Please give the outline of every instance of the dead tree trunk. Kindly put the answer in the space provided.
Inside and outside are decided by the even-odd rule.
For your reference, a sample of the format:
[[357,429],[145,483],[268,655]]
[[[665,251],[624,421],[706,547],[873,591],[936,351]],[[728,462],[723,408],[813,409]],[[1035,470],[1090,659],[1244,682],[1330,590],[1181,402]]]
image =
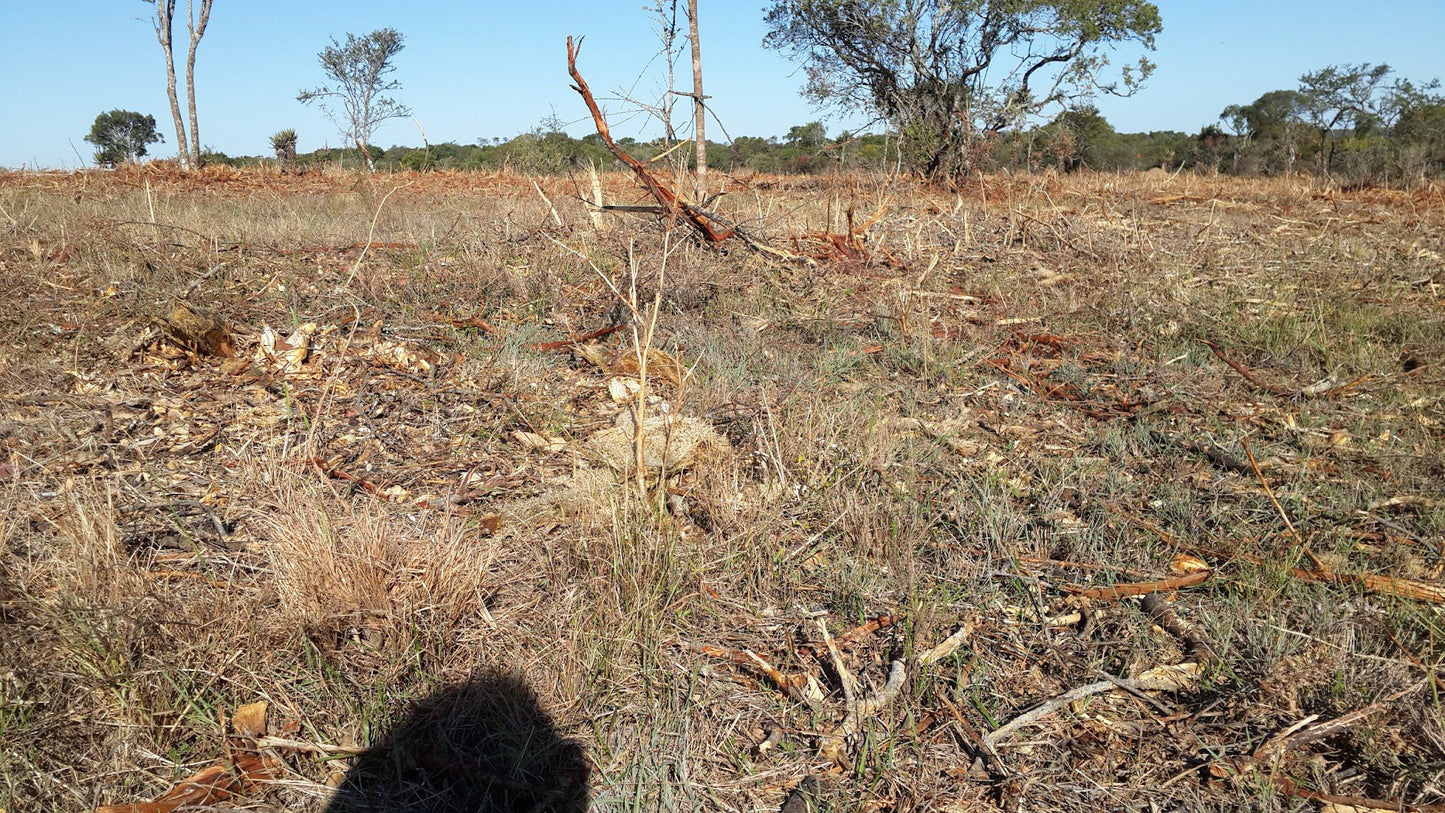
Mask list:
[[174,63],[172,31],[176,0],[154,0],[156,7],[156,17],[153,22],[157,38],[163,52],[165,60],[167,84],[167,92],[177,138],[178,160],[182,167],[189,168],[191,155],[188,145],[187,132],[182,117],[177,95],[177,82]]
[[656,12],[659,20],[659,37],[662,43],[667,69],[667,85],[666,90],[659,104],[659,116],[663,121],[665,140],[664,149],[669,148],[677,140],[672,118],[673,114],[676,61],[675,42],[677,33],[676,14],[676,0],[671,0],[670,7],[664,8],[663,1],[659,0]]
[[702,67],[698,19],[698,0],[688,0],[689,30],[693,78],[693,95],[695,117],[696,161],[696,188],[695,195],[698,201],[706,200],[705,182],[707,169],[705,129],[705,97],[703,89]]
[[[193,11],[193,0],[187,0],[188,26],[189,39],[186,72],[186,88],[190,128],[190,142],[189,147],[190,165],[197,168],[200,164],[201,140],[199,134],[195,87],[195,63],[198,44],[203,35],[207,26],[213,0],[201,0],[198,20]],[[185,140],[181,141],[181,148],[185,150]],[[172,91],[172,103],[175,103],[174,89]],[[173,69],[171,83],[174,88]]]

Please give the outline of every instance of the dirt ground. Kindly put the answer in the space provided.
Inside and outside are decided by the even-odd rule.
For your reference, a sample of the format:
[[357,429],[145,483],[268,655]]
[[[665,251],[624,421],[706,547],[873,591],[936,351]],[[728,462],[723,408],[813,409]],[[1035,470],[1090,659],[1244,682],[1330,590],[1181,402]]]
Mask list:
[[[1445,190],[1341,190],[1320,181],[1159,174],[985,177],[958,193],[885,178],[718,178],[718,209],[782,254],[701,242],[652,213],[589,209],[592,180],[490,174],[298,175],[156,166],[108,172],[0,176],[0,810],[317,810],[1124,811],[1445,810],[1445,615]],[[628,176],[608,173],[599,183],[606,204],[647,204]]]

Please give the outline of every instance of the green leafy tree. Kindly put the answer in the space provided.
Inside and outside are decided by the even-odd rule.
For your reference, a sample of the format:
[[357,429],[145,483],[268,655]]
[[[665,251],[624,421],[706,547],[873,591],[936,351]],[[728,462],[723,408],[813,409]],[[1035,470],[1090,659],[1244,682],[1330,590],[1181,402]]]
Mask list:
[[1219,171],[1230,140],[1228,134],[1221,128],[1216,125],[1208,125],[1203,127],[1197,137],[1197,147],[1194,159],[1195,166],[1206,168],[1212,171]]
[[1065,170],[1072,171],[1087,167],[1098,170],[1116,168],[1113,153],[1117,151],[1117,134],[1113,126],[1091,104],[1062,112],[1049,127],[1054,133],[1053,145],[1055,154]]
[[96,146],[95,161],[102,166],[112,166],[133,162],[146,155],[150,144],[161,142],[165,139],[157,130],[156,122],[153,116],[130,111],[116,109],[98,115],[84,140]]
[[1104,50],[1134,41],[1152,50],[1162,24],[1156,4],[1139,0],[829,0],[774,0],[767,10],[765,44],[801,62],[807,75],[806,95],[815,102],[856,110],[871,110],[903,136],[906,158],[924,176],[937,179],[967,173],[975,162],[976,144],[1049,109],[1071,105],[1102,93],[1130,96],[1154,67],[1145,58],[1113,75]]
[[1393,134],[1405,144],[1427,144],[1441,153],[1445,158],[1445,99],[1437,97],[1412,104],[1402,110],[1392,130]]
[[1300,80],[1300,91],[1305,119],[1320,133],[1318,160],[1321,171],[1328,173],[1330,168],[1331,138],[1337,127],[1348,125],[1357,131],[1370,127],[1378,120],[1378,107],[1381,101],[1380,92],[1385,90],[1384,82],[1392,70],[1387,64],[1375,65],[1363,63],[1356,65],[1334,65],[1303,75]]
[[1242,123],[1243,129],[1252,139],[1275,138],[1283,135],[1285,130],[1302,123],[1305,109],[1305,98],[1296,90],[1277,90],[1265,93],[1248,106],[1232,105],[1223,111],[1221,118],[1232,123],[1232,128],[1239,129]]
[[827,143],[826,127],[820,122],[816,122],[791,127],[786,137],[787,143],[806,149],[817,149]]
[[1302,133],[1307,126],[1305,120],[1307,99],[1300,92],[1293,90],[1278,90],[1265,93],[1249,105],[1230,105],[1219,116],[1233,130],[1243,138],[1234,165],[1238,171],[1247,152],[1256,154],[1249,160],[1260,162],[1264,168],[1279,168],[1286,172],[1293,172],[1299,153]]
[[1406,79],[1399,79],[1392,85],[1382,105],[1382,115],[1387,125],[1396,150],[1395,160],[1401,181],[1407,184],[1420,184],[1428,174],[1445,171],[1445,97],[1436,92],[1440,87],[1439,79],[1418,85]]
[[361,152],[369,170],[374,171],[375,165],[370,149],[370,140],[384,120],[411,115],[410,109],[386,94],[401,88],[400,81],[388,78],[395,70],[394,59],[404,47],[404,36],[392,28],[383,28],[361,37],[348,33],[344,43],[332,38],[332,44],[317,54],[321,67],[332,84],[299,92],[297,99],[303,103],[318,101],[327,115],[350,143],[354,143]]

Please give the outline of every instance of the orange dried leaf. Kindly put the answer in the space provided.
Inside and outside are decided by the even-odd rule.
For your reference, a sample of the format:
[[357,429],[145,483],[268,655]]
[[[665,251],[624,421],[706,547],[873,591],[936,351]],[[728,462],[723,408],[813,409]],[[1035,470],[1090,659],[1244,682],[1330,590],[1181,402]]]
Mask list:
[[502,519],[500,515],[496,513],[487,513],[482,516],[479,523],[481,529],[485,534],[492,535],[496,534],[500,530],[502,523]]
[[239,707],[232,717],[231,726],[233,734],[251,738],[264,737],[267,733],[267,723],[268,703],[264,701],[259,701]]
[[181,807],[203,805],[226,800],[263,782],[279,778],[282,767],[278,760],[253,754],[240,754],[231,761],[223,761],[204,768],[178,783],[155,801],[98,807],[93,813],[170,813]]
[[1170,570],[1174,573],[1180,575],[1207,571],[1211,569],[1209,564],[1200,557],[1181,552],[1176,554],[1171,561]]

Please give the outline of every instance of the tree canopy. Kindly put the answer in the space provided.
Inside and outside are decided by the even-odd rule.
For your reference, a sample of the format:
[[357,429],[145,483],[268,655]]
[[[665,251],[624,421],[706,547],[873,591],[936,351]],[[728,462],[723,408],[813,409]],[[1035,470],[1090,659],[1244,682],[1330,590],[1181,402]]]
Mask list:
[[102,166],[112,166],[133,162],[146,155],[150,144],[163,141],[165,137],[157,131],[156,121],[153,116],[125,110],[115,109],[96,116],[89,134],[83,139],[96,146],[95,161]]
[[788,54],[803,65],[807,76],[806,96],[819,103],[872,111],[905,137],[908,161],[927,176],[937,178],[967,172],[974,164],[968,148],[1049,109],[1068,106],[1102,93],[1131,95],[1154,68],[1146,58],[1111,74],[1105,49],[1131,41],[1151,50],[1163,24],[1155,4],[1136,0],[775,0],[767,10],[765,45]]
[[[386,78],[395,71],[394,59],[404,47],[404,36],[392,28],[383,28],[361,37],[348,33],[344,43],[332,38],[331,43],[318,54],[318,59],[331,84],[298,93],[298,101],[305,103],[319,100],[323,109],[350,143],[354,143],[365,157],[369,168],[375,168],[368,146],[376,130],[385,119],[409,116],[411,109],[385,94],[401,88],[400,81]],[[336,111],[327,102],[338,102],[342,110]]]
[[[1439,80],[1417,83],[1396,75],[1387,64],[1335,64],[1301,75],[1297,89],[1270,90],[1248,105],[1229,105],[1219,117],[1236,136],[1232,166],[1235,172],[1295,172],[1298,158],[1312,158],[1315,170],[1328,175],[1341,174],[1351,182],[1372,182],[1384,179],[1415,183],[1445,166],[1445,136],[1439,136],[1445,102],[1439,94]],[[1303,137],[1313,131],[1314,138]]]

